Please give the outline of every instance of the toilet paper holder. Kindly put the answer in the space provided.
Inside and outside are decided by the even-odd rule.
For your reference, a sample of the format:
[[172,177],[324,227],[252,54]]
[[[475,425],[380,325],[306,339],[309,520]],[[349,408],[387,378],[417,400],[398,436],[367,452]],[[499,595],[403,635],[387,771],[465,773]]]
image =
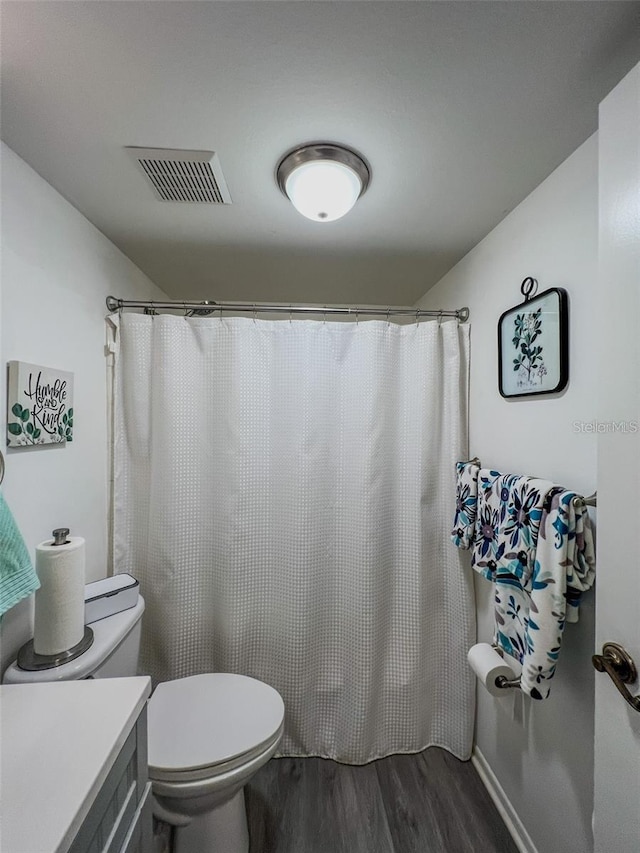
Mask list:
[[502,689],[515,688],[520,688],[521,684],[521,680],[520,677],[510,680],[505,677],[507,676],[499,675],[495,680],[496,686]]
[[[495,680],[496,686],[502,689],[517,688],[521,688],[521,679],[519,676],[513,679],[509,679],[503,675],[499,675]],[[504,655],[503,651],[496,643],[492,643],[491,646],[504,660]]]

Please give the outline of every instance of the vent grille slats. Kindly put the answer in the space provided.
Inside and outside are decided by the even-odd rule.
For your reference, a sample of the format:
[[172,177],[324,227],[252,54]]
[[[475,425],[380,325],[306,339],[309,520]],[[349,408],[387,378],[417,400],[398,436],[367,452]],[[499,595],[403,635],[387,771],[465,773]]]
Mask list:
[[223,199],[210,164],[192,163],[186,163],[178,161],[154,161],[146,159],[140,160],[140,164],[155,188],[164,200],[207,203],[224,203]]
[[158,198],[163,201],[172,202],[215,204],[231,204],[231,198],[215,152],[187,151],[163,149],[144,149],[129,146],[128,150],[135,159],[152,186]]

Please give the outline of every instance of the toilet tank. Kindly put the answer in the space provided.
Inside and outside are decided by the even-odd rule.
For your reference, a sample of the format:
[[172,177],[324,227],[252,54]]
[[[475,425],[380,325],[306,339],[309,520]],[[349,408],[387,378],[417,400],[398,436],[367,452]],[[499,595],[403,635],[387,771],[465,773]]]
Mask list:
[[8,684],[43,682],[131,676],[137,675],[137,670],[141,628],[141,621],[145,606],[143,597],[139,596],[135,607],[122,611],[90,624],[94,637],[93,643],[84,653],[74,660],[54,668],[37,671],[27,671],[20,669],[15,661],[5,671],[2,681]]
[[[90,624],[94,632],[94,645],[98,640],[96,633],[100,625],[107,623],[104,638],[106,655],[88,677],[101,678],[133,676],[137,675],[142,619],[142,614],[144,610],[144,600],[138,595],[138,604],[134,607]],[[119,616],[125,617],[116,624],[112,621]],[[124,614],[130,614],[128,618]]]

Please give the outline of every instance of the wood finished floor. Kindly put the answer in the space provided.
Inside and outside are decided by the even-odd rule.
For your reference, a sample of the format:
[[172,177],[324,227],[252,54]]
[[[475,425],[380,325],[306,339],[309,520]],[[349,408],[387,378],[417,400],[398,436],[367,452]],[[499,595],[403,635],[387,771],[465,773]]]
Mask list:
[[516,847],[471,763],[458,760],[442,749],[430,748],[421,754],[388,757],[358,768],[319,758],[291,759],[272,759],[245,788],[251,843],[250,853],[517,853]]

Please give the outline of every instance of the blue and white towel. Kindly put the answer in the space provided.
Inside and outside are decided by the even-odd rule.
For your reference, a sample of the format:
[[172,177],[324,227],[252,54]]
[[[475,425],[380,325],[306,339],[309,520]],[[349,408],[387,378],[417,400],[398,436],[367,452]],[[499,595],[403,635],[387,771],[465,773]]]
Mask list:
[[550,694],[549,682],[555,673],[565,623],[577,621],[581,594],[592,586],[595,576],[595,551],[592,527],[586,507],[575,504],[576,495],[546,480],[509,474],[487,469],[474,470],[473,463],[459,463],[456,515],[452,539],[461,548],[472,548],[472,565],[475,571],[494,583],[495,643],[506,653],[522,663],[521,689],[534,699],[546,699]]
[[560,651],[565,622],[577,622],[581,594],[592,587],[595,579],[595,550],[592,526],[586,506],[575,506],[575,493],[557,489],[551,496],[541,522],[533,574],[522,597],[522,609],[525,619],[523,640],[524,650],[521,689],[533,698],[540,699],[548,698],[550,691],[549,682],[554,675]]
[[513,575],[518,578],[528,574],[532,571],[541,518],[546,496],[553,487],[553,482],[536,478],[507,474],[487,469],[481,469],[479,474],[476,531],[472,554],[472,565],[475,571],[490,580],[495,580],[498,571]]
[[460,549],[467,550],[471,548],[475,534],[477,509],[478,479],[480,468],[478,461],[474,459],[468,462],[458,462],[456,466],[457,477],[456,488],[456,510],[451,537],[454,544]]

